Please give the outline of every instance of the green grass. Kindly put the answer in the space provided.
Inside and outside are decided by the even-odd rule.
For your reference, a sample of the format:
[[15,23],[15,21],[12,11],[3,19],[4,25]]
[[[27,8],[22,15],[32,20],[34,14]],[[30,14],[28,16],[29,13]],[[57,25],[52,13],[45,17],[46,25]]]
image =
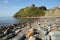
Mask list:
[[27,6],[29,7],[26,7],[20,10],[16,13],[15,13],[14,17],[38,17],[46,15],[45,14],[45,10],[38,9],[41,7],[31,6]]

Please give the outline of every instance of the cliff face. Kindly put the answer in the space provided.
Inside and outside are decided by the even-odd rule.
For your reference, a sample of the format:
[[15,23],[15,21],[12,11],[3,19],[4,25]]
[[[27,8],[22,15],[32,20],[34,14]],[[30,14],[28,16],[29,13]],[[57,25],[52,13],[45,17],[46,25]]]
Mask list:
[[51,17],[56,16],[60,16],[60,7],[54,7],[56,8],[47,10],[45,16],[53,16]]

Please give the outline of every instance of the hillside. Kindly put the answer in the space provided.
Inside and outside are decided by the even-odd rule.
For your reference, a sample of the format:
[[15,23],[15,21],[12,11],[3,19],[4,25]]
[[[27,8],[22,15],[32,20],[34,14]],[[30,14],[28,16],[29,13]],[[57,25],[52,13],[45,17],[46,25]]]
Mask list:
[[60,7],[57,7],[50,9],[46,11],[46,15],[44,16],[53,16],[51,17],[56,16],[60,16]]
[[46,7],[45,6],[37,7],[33,4],[33,5],[25,7],[26,8],[23,8],[16,13],[15,13],[14,17],[38,17],[46,15],[45,14]]
[[52,8],[47,10],[47,8],[45,6],[37,7],[33,4],[33,5],[25,7],[26,8],[23,8],[16,13],[15,12],[14,17],[17,17],[15,18],[20,17],[37,17],[46,16],[44,17],[52,16],[50,17],[56,16],[60,16],[60,6],[58,7]]

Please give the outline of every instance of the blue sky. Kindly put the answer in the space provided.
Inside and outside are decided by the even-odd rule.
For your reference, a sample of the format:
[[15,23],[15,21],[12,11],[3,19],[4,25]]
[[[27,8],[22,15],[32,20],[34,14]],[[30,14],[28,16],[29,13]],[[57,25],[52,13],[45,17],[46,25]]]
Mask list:
[[0,0],[0,17],[4,16],[2,17],[7,16],[12,16],[18,11],[22,8],[23,8],[32,4],[35,4],[37,6],[46,6],[48,9],[51,8],[58,6],[60,6],[60,0]]

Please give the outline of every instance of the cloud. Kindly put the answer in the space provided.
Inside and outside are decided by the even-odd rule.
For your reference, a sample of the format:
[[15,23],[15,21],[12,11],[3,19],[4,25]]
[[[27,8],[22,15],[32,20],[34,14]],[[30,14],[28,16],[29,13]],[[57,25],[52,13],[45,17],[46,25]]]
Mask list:
[[8,0],[4,0],[4,3],[8,3]]

